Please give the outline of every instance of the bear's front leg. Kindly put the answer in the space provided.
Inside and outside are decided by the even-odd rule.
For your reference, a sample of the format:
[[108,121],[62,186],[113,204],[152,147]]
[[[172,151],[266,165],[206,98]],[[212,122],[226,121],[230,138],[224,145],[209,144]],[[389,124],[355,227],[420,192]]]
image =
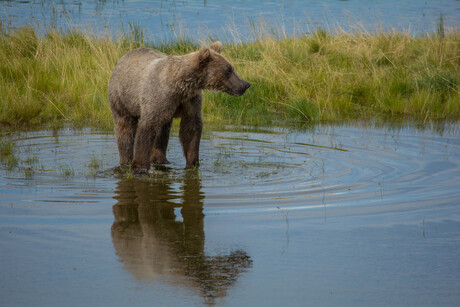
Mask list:
[[141,118],[138,125],[138,126],[135,138],[134,148],[133,169],[138,173],[147,172],[150,167],[150,156],[156,135],[159,131],[158,126],[155,121],[151,120],[151,117]]
[[200,111],[199,115],[195,113],[193,117],[185,116],[182,117],[180,127],[179,136],[183,149],[186,161],[186,167],[189,168],[199,165],[199,148],[202,130],[203,124]]

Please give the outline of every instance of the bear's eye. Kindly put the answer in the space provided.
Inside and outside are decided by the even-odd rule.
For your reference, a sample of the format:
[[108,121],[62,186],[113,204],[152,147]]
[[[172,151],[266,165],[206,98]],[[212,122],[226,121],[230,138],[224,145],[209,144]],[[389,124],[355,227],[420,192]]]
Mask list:
[[226,71],[226,73],[229,77],[233,72],[233,67],[229,66]]

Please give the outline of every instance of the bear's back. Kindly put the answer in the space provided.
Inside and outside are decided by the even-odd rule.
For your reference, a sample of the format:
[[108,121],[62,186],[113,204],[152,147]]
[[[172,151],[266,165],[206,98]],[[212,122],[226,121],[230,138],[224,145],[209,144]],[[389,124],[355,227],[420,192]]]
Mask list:
[[156,59],[166,57],[165,54],[157,50],[149,48],[140,48],[132,51],[122,57],[119,61],[115,68],[114,73],[118,70],[123,70],[123,73],[126,73],[127,71],[138,72],[142,72],[149,63]]
[[119,62],[120,63],[123,61],[130,61],[134,60],[143,62],[145,61],[149,61],[153,60],[157,58],[166,57],[166,54],[154,49],[143,47],[134,50],[128,53],[121,58]]
[[142,86],[144,82],[146,70],[150,66],[148,65],[157,59],[166,57],[166,55],[160,51],[149,48],[140,48],[130,52],[122,57],[117,64],[112,74],[109,84],[108,93],[109,91],[109,100],[112,106],[115,107],[120,103],[124,105],[123,109],[127,109],[132,115],[139,116],[140,108],[139,110],[140,96],[142,90]]

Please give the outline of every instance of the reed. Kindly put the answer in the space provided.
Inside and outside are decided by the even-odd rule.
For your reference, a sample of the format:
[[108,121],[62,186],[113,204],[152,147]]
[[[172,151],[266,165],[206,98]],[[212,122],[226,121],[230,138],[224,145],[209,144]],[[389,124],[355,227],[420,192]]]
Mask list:
[[[399,32],[367,33],[361,30],[350,34],[339,30],[332,34],[322,30],[296,37],[282,37],[258,31],[258,36],[250,42],[226,43],[223,53],[235,66],[238,73],[253,85],[244,96],[236,98],[225,94],[205,92],[203,109],[205,121],[211,123],[266,125],[282,122],[286,124],[301,124],[308,122],[326,120],[361,119],[379,117],[393,119],[407,118],[417,120],[460,119],[460,31],[456,29],[445,29],[444,25],[441,31],[418,37]],[[119,58],[130,50],[146,45],[141,29],[133,26],[118,39],[107,35],[100,37],[81,31],[61,32],[53,29],[40,36],[30,26],[13,31],[1,26],[0,31],[0,123],[15,126],[30,124],[59,124],[66,120],[79,125],[93,125],[110,128],[113,124],[107,97],[107,88],[110,75]],[[200,45],[182,37],[173,41],[149,46],[170,54],[183,54],[198,49]]]

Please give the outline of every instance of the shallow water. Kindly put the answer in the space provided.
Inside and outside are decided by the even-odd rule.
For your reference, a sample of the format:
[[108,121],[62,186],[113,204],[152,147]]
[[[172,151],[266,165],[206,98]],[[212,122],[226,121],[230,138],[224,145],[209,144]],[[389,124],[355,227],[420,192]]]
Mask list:
[[102,1],[98,0],[88,1],[61,0],[39,1],[11,0],[13,1],[0,1],[0,11],[5,23],[17,27],[23,24],[31,24],[39,28],[48,27],[67,28],[72,26],[100,34],[110,33],[118,36],[123,28],[127,31],[134,28],[142,29],[146,39],[150,41],[168,40],[184,34],[195,40],[206,39],[210,36],[222,40],[239,41],[254,38],[251,29],[263,19],[263,27],[268,33],[275,32],[280,35],[300,35],[311,32],[318,28],[333,30],[339,28],[349,31],[359,30],[364,31],[389,30],[393,29],[408,31],[412,34],[419,35],[436,30],[441,14],[445,25],[458,27],[460,19],[460,3],[456,0],[421,1],[415,0],[398,1],[394,0],[378,1],[354,0],[356,1],[332,0],[322,1],[314,0],[266,1],[247,0],[203,1],[199,0],[163,1]]
[[10,165],[3,155],[0,165],[0,306],[145,305],[290,305],[457,305],[460,301],[460,137],[459,123],[430,128],[417,128],[409,126],[339,125],[321,125],[307,130],[236,128],[209,130],[204,134],[201,149],[201,167],[197,170],[185,170],[177,133],[173,133],[168,152],[169,166],[155,166],[149,176],[131,178],[126,169],[117,168],[118,156],[112,132],[66,129],[11,133],[3,137],[3,143],[12,142],[17,164]]

